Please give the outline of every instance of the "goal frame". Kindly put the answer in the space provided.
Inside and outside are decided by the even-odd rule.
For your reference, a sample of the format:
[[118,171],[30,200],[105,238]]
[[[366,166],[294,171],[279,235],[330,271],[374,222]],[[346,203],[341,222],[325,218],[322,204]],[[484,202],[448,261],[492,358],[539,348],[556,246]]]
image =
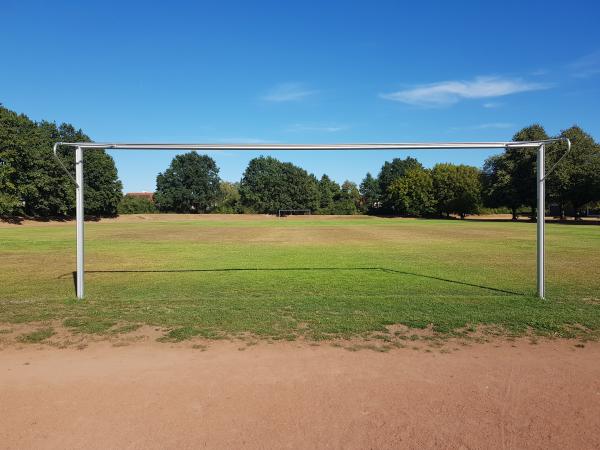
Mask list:
[[289,214],[290,215],[294,215],[293,212],[306,212],[309,214],[302,214],[305,215],[312,215],[312,213],[310,209],[279,209],[278,212],[277,216],[280,217],[285,217],[288,215],[287,214],[281,214],[284,213],[290,212],[293,214]]
[[[571,149],[571,141],[567,138],[562,137],[551,139],[528,141],[468,142],[380,143],[318,144],[214,144],[207,143],[191,144],[165,143],[129,143],[107,142],[103,143],[83,142],[56,142],[53,147],[53,155],[64,170],[76,185],[76,294],[78,299],[84,299],[85,272],[84,260],[84,150],[98,149],[109,150],[190,150],[215,151],[223,150],[232,151],[334,151],[421,150],[434,150],[455,149],[459,150],[486,149],[533,148],[537,149],[536,174],[537,196],[537,221],[536,236],[537,258],[536,262],[537,274],[537,296],[541,299],[545,299],[545,182],[546,178]],[[566,142],[568,148],[546,174],[545,168],[545,145],[555,142]],[[60,146],[75,148],[75,178],[59,157],[57,151]]]

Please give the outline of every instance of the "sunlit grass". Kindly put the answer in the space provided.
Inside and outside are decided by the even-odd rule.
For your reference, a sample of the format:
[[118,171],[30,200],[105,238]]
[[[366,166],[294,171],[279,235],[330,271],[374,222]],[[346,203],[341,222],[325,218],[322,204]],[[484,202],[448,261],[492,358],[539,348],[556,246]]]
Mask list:
[[287,219],[235,217],[177,220],[177,216],[157,217],[151,221],[86,223],[86,301],[74,299],[74,224],[0,227],[0,323],[60,320],[68,329],[101,334],[117,324],[147,324],[172,329],[164,339],[178,340],[192,336],[214,338],[246,333],[272,338],[289,339],[299,335],[317,339],[383,331],[392,323],[421,328],[431,325],[442,333],[472,325],[498,325],[510,332],[521,333],[529,329],[543,334],[570,335],[577,333],[597,334],[600,330],[600,227],[547,224],[547,301],[535,298],[535,224],[521,223],[394,219],[363,217],[333,219],[313,217]]

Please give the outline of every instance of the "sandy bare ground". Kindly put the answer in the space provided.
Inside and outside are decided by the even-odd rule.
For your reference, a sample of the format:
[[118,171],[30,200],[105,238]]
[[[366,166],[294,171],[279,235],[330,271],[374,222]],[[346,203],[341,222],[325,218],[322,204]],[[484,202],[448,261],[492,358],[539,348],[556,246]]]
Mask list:
[[322,343],[318,346],[294,343],[260,343],[240,352],[238,344],[225,342],[211,344],[207,350],[147,342],[121,347],[100,342],[83,350],[50,348],[31,345],[0,351],[0,447],[5,448],[462,448],[600,448],[600,344],[588,343],[582,349],[567,341],[544,341],[534,346],[524,341],[518,343],[480,344],[447,354],[401,349],[385,353],[364,350],[353,352]]

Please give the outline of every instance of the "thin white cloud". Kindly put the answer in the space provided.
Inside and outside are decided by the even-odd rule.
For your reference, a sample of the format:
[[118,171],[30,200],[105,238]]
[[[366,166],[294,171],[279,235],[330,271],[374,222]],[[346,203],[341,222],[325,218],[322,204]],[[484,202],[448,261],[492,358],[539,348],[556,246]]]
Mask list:
[[600,51],[597,51],[590,54],[584,56],[574,61],[568,65],[572,76],[578,78],[588,78],[600,74]]
[[348,129],[348,126],[342,125],[323,125],[303,124],[297,123],[291,125],[284,130],[287,132],[317,132],[332,133],[342,131]]
[[271,89],[261,98],[264,100],[270,102],[288,102],[299,101],[317,93],[319,91],[307,88],[304,83],[292,82],[278,84]]
[[427,107],[440,107],[452,105],[464,99],[494,98],[522,92],[551,88],[551,85],[544,83],[527,82],[520,79],[511,79],[494,76],[481,76],[469,81],[446,81],[418,86],[408,89],[380,95],[384,99],[401,102],[412,105]]
[[475,125],[464,126],[456,127],[451,127],[450,130],[455,131],[473,131],[477,130],[498,129],[505,129],[514,128],[515,126],[514,124],[506,122],[494,122],[490,123],[486,123]]

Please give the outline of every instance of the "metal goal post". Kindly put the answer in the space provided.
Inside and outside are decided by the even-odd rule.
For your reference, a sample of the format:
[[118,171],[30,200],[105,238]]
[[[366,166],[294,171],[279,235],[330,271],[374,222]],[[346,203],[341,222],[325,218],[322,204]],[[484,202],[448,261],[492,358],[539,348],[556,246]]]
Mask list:
[[[570,150],[571,144],[568,138],[556,138],[552,139],[533,141],[469,142],[398,143],[361,143],[339,144],[210,144],[142,143],[102,143],[80,142],[56,142],[53,147],[53,153],[59,164],[74,182],[76,187],[76,294],[79,299],[84,299],[84,155],[84,151],[90,149],[119,150],[191,150],[214,151],[222,150],[233,151],[333,151],[422,150],[458,149],[463,150],[484,149],[537,148],[537,294],[540,299],[545,299],[545,278],[544,274],[545,258],[544,250],[545,188],[545,179]],[[566,142],[567,149],[546,175],[545,166],[545,145],[561,141]],[[57,153],[60,146],[75,148],[75,178],[63,163]]]
[[293,215],[296,213],[298,213],[302,215],[311,215],[311,210],[309,209],[282,209],[278,210],[278,217],[284,217],[288,215]]

